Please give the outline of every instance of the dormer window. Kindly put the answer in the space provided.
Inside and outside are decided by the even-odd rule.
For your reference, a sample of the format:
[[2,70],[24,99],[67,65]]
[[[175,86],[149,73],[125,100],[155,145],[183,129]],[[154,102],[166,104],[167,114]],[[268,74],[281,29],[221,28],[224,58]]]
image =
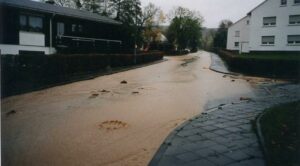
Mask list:
[[276,26],[276,17],[264,17],[263,20],[263,26],[267,27],[270,26]]
[[287,4],[287,0],[281,0],[281,6],[286,6]]

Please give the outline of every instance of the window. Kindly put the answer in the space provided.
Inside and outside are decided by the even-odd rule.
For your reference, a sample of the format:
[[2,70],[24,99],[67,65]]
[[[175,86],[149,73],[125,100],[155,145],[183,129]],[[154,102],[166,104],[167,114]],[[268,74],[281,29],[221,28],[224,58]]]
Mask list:
[[274,45],[275,43],[275,36],[262,36],[262,45]]
[[76,24],[72,24],[72,30],[70,31],[75,32],[76,32]]
[[38,16],[36,16],[22,15],[24,14],[20,15],[19,20],[20,30],[34,32],[42,32],[43,28],[43,18]]
[[27,27],[27,17],[24,15],[20,15],[20,28],[21,30],[25,30]]
[[287,4],[287,0],[281,0],[281,6],[286,6]]
[[300,4],[300,0],[294,0],[294,4]]
[[235,42],[234,45],[235,47],[239,47],[239,42]]
[[75,33],[82,33],[83,31],[83,26],[79,24],[72,24],[72,32]]
[[246,24],[249,25],[250,24],[250,20],[247,20]]
[[29,25],[30,31],[38,32],[42,31],[43,27],[43,21],[41,17],[31,16],[29,16]]
[[235,31],[235,37],[239,37],[240,35],[240,31]]
[[263,26],[275,26],[276,24],[276,17],[264,17],[263,20]]
[[300,35],[288,35],[288,39],[287,40],[289,41],[287,41],[289,45],[300,45]]
[[64,27],[64,23],[58,22],[57,25],[57,35],[64,35],[65,30]]
[[289,18],[289,24],[292,25],[300,25],[300,15],[290,15]]
[[82,32],[83,30],[83,26],[82,25],[78,25],[78,32]]

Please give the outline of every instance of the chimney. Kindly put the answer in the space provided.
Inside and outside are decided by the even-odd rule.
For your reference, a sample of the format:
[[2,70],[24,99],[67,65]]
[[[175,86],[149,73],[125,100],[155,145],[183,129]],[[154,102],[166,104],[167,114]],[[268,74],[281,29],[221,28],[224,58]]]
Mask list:
[[45,3],[54,5],[55,3],[55,1],[53,0],[46,0],[46,2]]

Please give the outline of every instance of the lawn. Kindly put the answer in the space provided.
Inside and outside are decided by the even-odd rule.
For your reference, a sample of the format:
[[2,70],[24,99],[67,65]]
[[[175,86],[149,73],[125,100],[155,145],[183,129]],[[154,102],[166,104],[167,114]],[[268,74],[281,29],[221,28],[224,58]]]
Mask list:
[[300,166],[300,101],[292,103],[285,104],[268,109],[266,114],[261,118],[261,125],[262,133],[264,137],[265,143],[268,153],[268,165],[273,166]]

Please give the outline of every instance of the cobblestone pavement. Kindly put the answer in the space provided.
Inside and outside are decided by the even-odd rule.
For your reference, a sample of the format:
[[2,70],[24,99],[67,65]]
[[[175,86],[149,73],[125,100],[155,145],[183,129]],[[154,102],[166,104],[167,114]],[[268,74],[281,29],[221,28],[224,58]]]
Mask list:
[[256,118],[264,109],[277,104],[294,101],[300,99],[300,84],[291,84],[271,85],[267,85],[259,85],[256,89],[257,97],[241,101],[240,99],[232,100],[228,105],[228,99],[225,104],[220,101],[215,108],[208,109],[203,113],[195,117],[179,127],[169,135],[156,154],[150,163],[150,166],[216,166],[220,165],[225,166],[264,166],[265,164],[263,155],[259,145],[257,137],[252,128],[252,123]]
[[209,53],[211,54],[211,62],[210,69],[217,72],[227,74],[235,74],[231,72],[227,69],[227,68],[226,64],[223,62],[219,56],[213,53]]
[[[278,104],[300,100],[300,84],[286,84],[264,83],[256,85],[254,89],[256,97],[252,98],[225,99],[208,103],[205,112],[191,119],[180,126],[169,135],[159,149],[150,163],[149,166],[265,166],[264,157],[256,135],[253,129],[253,125],[257,116],[265,109]],[[227,69],[222,60],[216,55],[212,53],[212,60],[211,69],[218,72],[231,74]]]

